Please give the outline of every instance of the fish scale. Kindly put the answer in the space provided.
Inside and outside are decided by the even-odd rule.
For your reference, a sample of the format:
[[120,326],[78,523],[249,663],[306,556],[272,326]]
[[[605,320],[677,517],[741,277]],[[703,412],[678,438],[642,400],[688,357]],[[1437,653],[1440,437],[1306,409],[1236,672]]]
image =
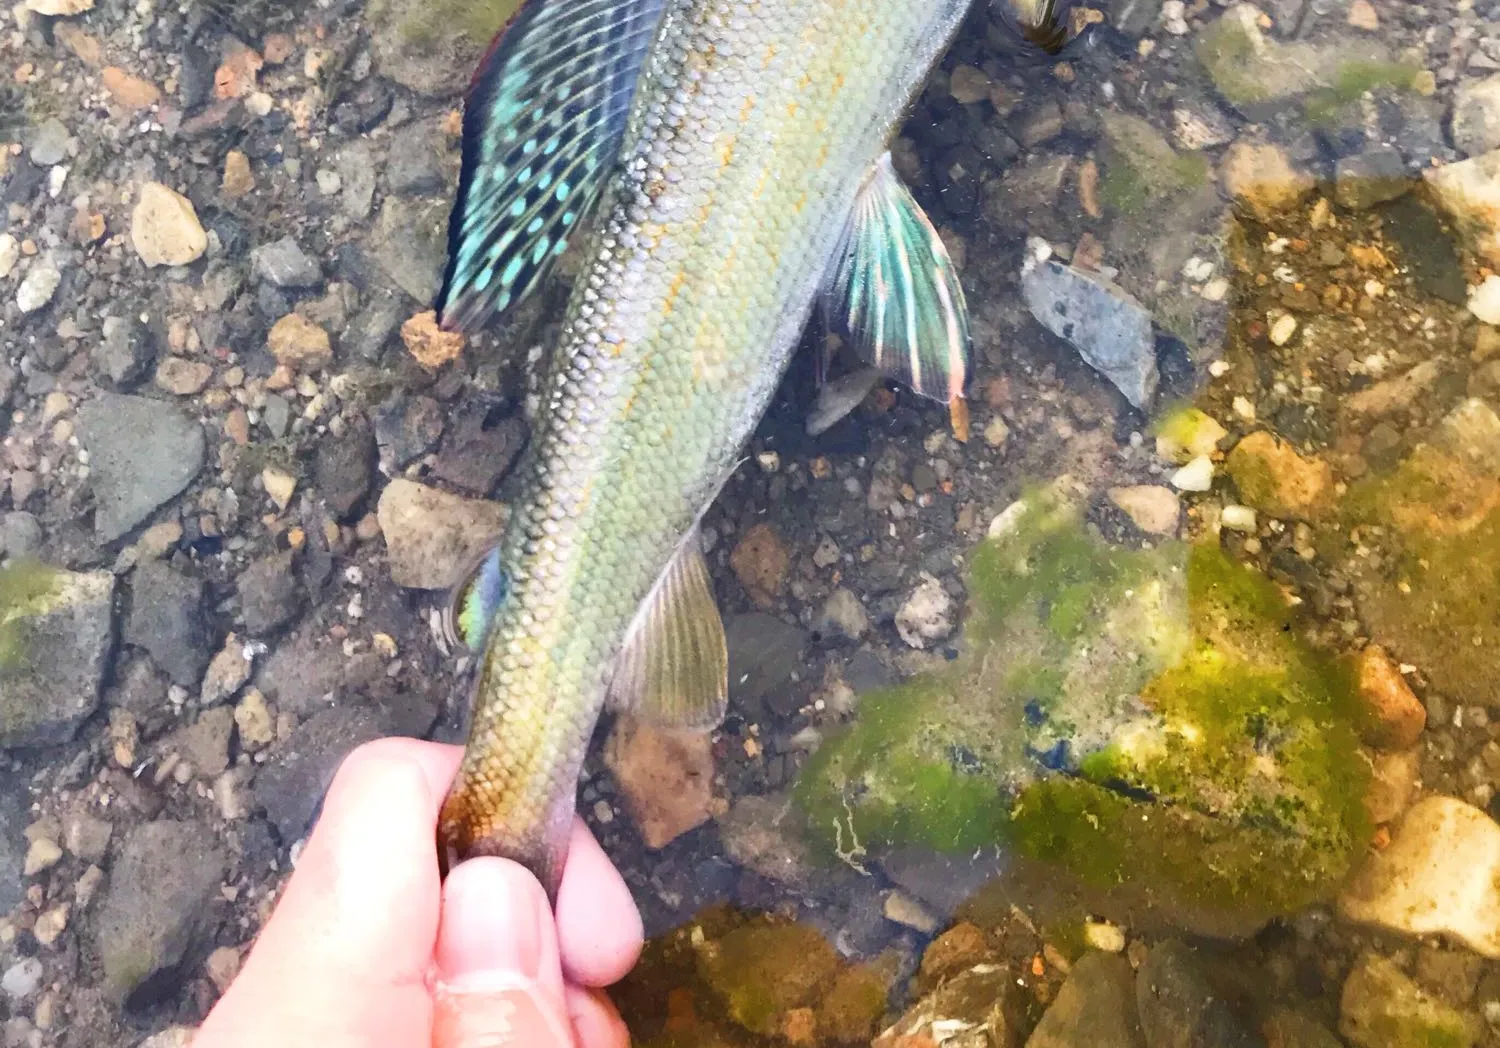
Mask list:
[[507,583],[482,651],[466,753],[441,817],[440,836],[448,863],[475,854],[500,854],[527,864],[555,893],[586,747],[601,714],[621,647],[648,596],[730,473],[785,371],[825,280],[856,198],[902,111],[957,27],[969,0],[667,0],[635,94],[615,172],[606,187],[559,338],[548,361],[535,434],[522,467],[510,524],[498,550]]

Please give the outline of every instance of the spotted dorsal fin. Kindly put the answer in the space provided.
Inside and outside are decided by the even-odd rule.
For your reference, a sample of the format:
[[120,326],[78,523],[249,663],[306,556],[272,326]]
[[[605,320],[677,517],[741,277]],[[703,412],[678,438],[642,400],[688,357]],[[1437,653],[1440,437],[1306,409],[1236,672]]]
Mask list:
[[663,0],[529,0],[497,39],[475,78],[465,109],[462,174],[449,229],[449,262],[437,308],[444,327],[470,332],[523,299],[545,278],[597,200],[618,155],[637,82],[660,17]]
[[956,269],[935,228],[895,172],[888,152],[875,163],[860,191],[832,267],[823,302],[825,320],[831,330],[843,336],[859,359],[896,379],[920,395],[952,405],[963,398],[970,371],[971,340],[966,303]]

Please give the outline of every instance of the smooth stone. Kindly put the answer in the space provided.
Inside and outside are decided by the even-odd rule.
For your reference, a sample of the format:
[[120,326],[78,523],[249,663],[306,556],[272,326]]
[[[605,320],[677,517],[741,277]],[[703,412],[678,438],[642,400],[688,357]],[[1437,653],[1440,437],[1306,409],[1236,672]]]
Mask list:
[[78,410],[78,432],[83,444],[90,451],[91,481],[95,499],[95,531],[101,543],[115,542],[144,521],[158,508],[185,490],[203,466],[206,444],[202,426],[170,404],[141,397],[105,393]]
[[147,182],[141,189],[137,204],[132,213],[130,233],[133,245],[139,257],[149,267],[186,265],[202,257],[207,248],[208,239],[190,199],[157,182]]
[[1454,145],[1468,156],[1475,156],[1500,148],[1500,74],[1483,79],[1460,84],[1455,92],[1451,128]]
[[1068,979],[1026,1043],[1026,1048],[1087,1048],[1094,1045],[1108,1045],[1112,1048],[1147,1048],[1137,1012],[1134,974],[1129,963],[1123,956],[1090,951],[1075,963]]
[[499,503],[460,497],[398,477],[383,490],[377,506],[377,518],[385,540],[392,579],[399,586],[417,589],[441,590],[457,584],[459,575],[481,551],[498,540],[509,512]]

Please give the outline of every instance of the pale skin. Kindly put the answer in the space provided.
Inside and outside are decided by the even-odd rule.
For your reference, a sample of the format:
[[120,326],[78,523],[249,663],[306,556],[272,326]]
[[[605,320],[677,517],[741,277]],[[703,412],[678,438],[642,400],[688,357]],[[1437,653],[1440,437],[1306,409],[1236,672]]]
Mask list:
[[627,1048],[629,1033],[601,990],[628,973],[642,947],[642,922],[626,885],[583,823],[576,821],[555,914],[536,878],[521,866],[500,858],[475,858],[459,865],[440,883],[434,840],[439,807],[461,759],[461,748],[406,739],[385,739],[362,746],[345,759],[325,800],[321,817],[278,904],[235,980],[192,1041],[193,1048],[437,1048]]

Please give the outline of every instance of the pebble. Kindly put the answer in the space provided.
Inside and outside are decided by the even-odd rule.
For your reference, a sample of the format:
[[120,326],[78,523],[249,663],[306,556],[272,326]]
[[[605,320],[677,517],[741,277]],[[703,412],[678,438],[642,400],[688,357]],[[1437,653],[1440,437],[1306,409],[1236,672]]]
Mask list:
[[1468,81],[1460,84],[1455,92],[1451,127],[1453,140],[1458,149],[1472,157],[1500,148],[1500,74],[1480,80]]
[[287,551],[263,557],[253,562],[239,577],[237,587],[245,627],[252,636],[262,637],[273,634],[294,620],[301,610],[300,589],[297,576],[293,570],[294,550]]
[[83,812],[73,813],[65,822],[63,836],[67,851],[85,862],[96,863],[104,860],[113,834],[113,825],[109,822]]
[[272,327],[267,337],[268,348],[278,363],[295,371],[316,371],[332,363],[333,355],[329,333],[319,325],[297,313],[291,313],[279,319]]
[[271,467],[267,467],[262,470],[261,477],[262,484],[267,494],[280,510],[285,510],[289,505],[297,487],[297,479],[284,471]]
[[[1469,159],[1426,170],[1424,176],[1436,202],[1450,216],[1480,254],[1493,265],[1500,265],[1500,148]],[[1500,317],[1500,302],[1492,302],[1489,312]],[[1500,291],[1491,293],[1500,299]],[[1500,280],[1492,275],[1489,280]]]
[[1010,436],[1010,428],[1001,417],[995,416],[986,426],[983,432],[983,436],[986,442],[990,447],[998,449],[1004,447]]
[[1175,535],[1179,521],[1181,506],[1179,496],[1170,489],[1159,485],[1137,485],[1112,488],[1108,494],[1111,502],[1124,512],[1143,533],[1157,535]]
[[1116,954],[1089,951],[1075,963],[1067,979],[1026,1044],[1026,1048],[1085,1048],[1092,1045],[1107,1045],[1113,1048],[1146,1048],[1136,1008],[1135,978],[1128,960]]
[[34,555],[42,544],[43,532],[40,523],[33,514],[22,511],[13,511],[0,516],[0,555],[16,558],[25,558]]
[[1500,958],[1500,827],[1481,810],[1451,797],[1433,796],[1416,803],[1407,813],[1386,850],[1371,854],[1338,899],[1339,910],[1346,918],[1414,936],[1441,934],[1451,936],[1487,958]]
[[201,579],[182,573],[165,563],[150,561],[138,566],[131,580],[132,605],[122,634],[126,642],[149,652],[154,663],[168,674],[177,685],[195,688],[211,658],[213,640],[205,613],[206,587]]
[[1255,510],[1245,506],[1231,504],[1222,508],[1220,519],[1221,526],[1230,530],[1250,534],[1254,534],[1257,528],[1257,516]]
[[947,638],[954,630],[955,603],[941,582],[931,576],[925,576],[924,580],[911,594],[896,613],[895,620],[896,629],[902,640],[911,648],[924,649]]
[[155,380],[157,386],[165,391],[181,396],[194,395],[202,391],[213,377],[213,367],[205,362],[187,360],[180,357],[168,356],[158,364]]
[[48,595],[9,613],[7,626],[23,630],[30,639],[28,658],[21,665],[8,668],[0,694],[0,750],[60,744],[72,739],[80,726],[99,706],[103,680],[114,643],[114,576],[109,572],[75,573],[45,567],[53,573]]
[[1365,806],[1373,824],[1378,825],[1393,822],[1405,812],[1418,784],[1421,766],[1421,747],[1414,747],[1400,752],[1376,752],[1371,757],[1371,773],[1364,799]]
[[1500,325],[1500,275],[1490,274],[1478,286],[1471,288],[1468,298],[1468,309],[1473,315],[1486,324]]
[[217,948],[209,954],[204,966],[206,975],[221,994],[225,992],[238,974],[241,966],[241,956],[238,948],[225,946]]
[[711,732],[675,730],[655,726],[627,715],[617,718],[604,750],[604,761],[621,788],[629,812],[647,848],[660,849],[725,810],[713,793],[714,764]]
[[46,910],[37,917],[32,930],[33,937],[44,946],[50,946],[58,940],[67,927],[71,907],[66,903],[61,903]]
[[101,70],[100,75],[101,82],[117,104],[127,109],[146,109],[158,103],[161,97],[160,89],[153,83],[116,66],[110,66]]
[[20,244],[16,237],[8,233],[0,234],[0,280],[8,277],[14,269],[20,257]]
[[66,126],[58,118],[52,117],[43,121],[34,132],[28,152],[33,163],[41,167],[49,167],[63,162],[68,156],[71,137]]
[[95,0],[25,0],[24,6],[26,10],[48,17],[69,17],[84,13],[93,9],[95,4]]
[[796,831],[797,810],[792,800],[785,796],[750,794],[737,797],[726,813],[718,817],[716,824],[725,855],[733,862],[777,883],[797,887],[805,886],[816,868],[806,843]]
[[186,1026],[174,1025],[164,1029],[142,1041],[137,1048],[190,1048],[196,1033],[196,1029]]
[[1295,333],[1298,326],[1296,318],[1289,314],[1283,314],[1274,320],[1270,327],[1269,336],[1272,343],[1277,346],[1284,346],[1289,342]]
[[1247,208],[1262,222],[1271,222],[1280,215],[1296,208],[1313,190],[1316,185],[1312,175],[1296,168],[1285,151],[1277,145],[1240,141],[1230,147],[1222,162],[1222,175],[1226,189],[1232,198]]
[[238,729],[241,746],[248,751],[253,752],[271,744],[275,738],[275,726],[273,717],[262,692],[256,688],[249,688],[234,709],[234,719]]
[[203,679],[199,700],[200,707],[207,708],[231,699],[251,677],[252,662],[243,643],[233,632],[226,639],[224,646],[210,661]]
[[142,186],[137,203],[132,213],[130,232],[132,243],[139,257],[149,267],[186,265],[202,257],[207,248],[207,237],[190,200],[161,183],[149,182]]
[[251,253],[252,272],[257,279],[283,289],[309,289],[319,287],[322,282],[322,272],[318,265],[292,237],[285,237],[272,243],[255,248]]
[[445,330],[438,325],[435,311],[427,311],[413,316],[402,324],[400,330],[403,343],[414,359],[425,368],[437,369],[461,356],[466,340],[462,333]]
[[790,555],[780,537],[769,524],[760,523],[747,530],[730,555],[730,567],[757,607],[769,609],[780,594],[790,563]]
[[871,628],[870,618],[858,596],[846,587],[838,587],[828,598],[815,620],[815,628],[826,635],[853,641],[861,639]]
[[1173,473],[1170,479],[1171,484],[1181,491],[1204,492],[1211,489],[1215,470],[1212,460],[1205,454],[1194,459]]
[[887,920],[927,935],[935,933],[940,926],[939,919],[920,902],[900,891],[893,891],[885,896],[882,911]]
[[463,498],[404,479],[393,480],[382,492],[375,512],[385,541],[392,580],[399,586],[418,589],[443,590],[455,584],[459,573],[477,556],[497,539],[507,517],[506,508],[495,502]]
[[39,958],[28,957],[14,963],[0,975],[0,991],[13,1001],[23,1000],[32,996],[40,989],[44,973],[44,967]]
[[32,841],[28,849],[23,870],[24,876],[34,876],[51,868],[63,857],[63,850],[59,844],[48,837],[42,836]]
[[1400,152],[1389,146],[1376,146],[1350,157],[1341,158],[1336,164],[1335,181],[1335,198],[1340,205],[1355,210],[1365,210],[1401,197],[1411,188],[1413,181],[1407,171],[1405,161]]
[[1372,644],[1361,650],[1357,664],[1357,691],[1367,715],[1362,734],[1366,743],[1379,749],[1404,750],[1416,744],[1426,726],[1426,709],[1407,683],[1396,664],[1381,646]]
[[1368,31],[1376,31],[1379,27],[1379,18],[1375,6],[1368,0],[1353,0],[1347,13],[1346,22],[1352,27]]
[[1467,1048],[1478,1039],[1478,1029],[1473,1020],[1425,991],[1400,970],[1393,960],[1367,952],[1356,963],[1345,982],[1340,997],[1339,1033],[1353,1048],[1405,1048],[1417,1045],[1443,1045],[1449,1048]]
[[1239,442],[1226,459],[1225,467],[1235,484],[1245,505],[1275,517],[1302,520],[1316,519],[1329,508],[1334,488],[1334,478],[1331,466],[1320,458],[1301,456],[1290,444],[1279,440],[1269,432],[1262,430],[1248,435]]
[[1084,922],[1084,934],[1086,942],[1090,948],[1107,953],[1120,953],[1125,949],[1126,940],[1124,931],[1116,925],[1106,922],[1089,920]]
[[51,301],[61,282],[61,273],[54,265],[45,262],[34,265],[29,269],[17,288],[15,302],[22,313],[30,313],[40,310]]
[[248,156],[239,150],[231,150],[226,154],[220,189],[226,197],[232,200],[242,198],[254,190],[256,184]]

